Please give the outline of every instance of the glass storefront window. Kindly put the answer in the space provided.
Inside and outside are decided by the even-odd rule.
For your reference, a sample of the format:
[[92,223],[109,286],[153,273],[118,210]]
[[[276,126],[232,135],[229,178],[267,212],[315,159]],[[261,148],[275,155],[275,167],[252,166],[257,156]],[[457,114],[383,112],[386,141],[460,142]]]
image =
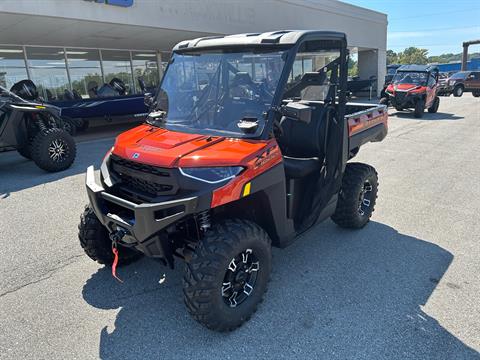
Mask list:
[[108,85],[113,79],[119,79],[125,86],[127,90],[123,93],[127,95],[134,93],[133,79],[132,76],[130,60],[130,55],[129,51],[105,50],[101,50],[103,65],[105,81]]
[[10,46],[0,45],[0,85],[8,89],[10,89],[13,84],[21,80],[27,79],[27,73],[25,65],[24,54],[22,47],[18,46]]
[[73,98],[68,79],[63,48],[27,47],[27,57],[32,81],[36,84],[39,94],[46,100],[68,100]]
[[76,97],[87,98],[93,98],[97,97],[97,89],[103,85],[99,51],[94,49],[81,49],[67,48],[66,52],[72,88],[72,91]]
[[134,51],[132,54],[133,75],[136,86],[136,93],[142,93],[141,83],[142,79],[146,87],[145,90],[147,92],[153,93],[158,85],[159,81],[158,71],[157,56],[154,52],[147,52],[143,51],[139,52]]

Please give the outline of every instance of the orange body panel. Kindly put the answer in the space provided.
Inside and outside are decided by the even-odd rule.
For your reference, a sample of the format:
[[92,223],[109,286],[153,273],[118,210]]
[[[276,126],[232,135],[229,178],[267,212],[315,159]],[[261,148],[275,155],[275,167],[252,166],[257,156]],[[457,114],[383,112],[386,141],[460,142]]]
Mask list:
[[258,151],[250,156],[249,161],[243,164],[247,168],[244,172],[222,187],[213,192],[211,207],[216,207],[238,199],[242,196],[242,190],[247,183],[262,173],[270,169],[274,166],[282,162],[282,155],[275,138],[266,142],[262,142],[264,146],[262,150]]
[[239,199],[244,185],[263,172],[282,161],[282,156],[275,139],[267,140],[251,140],[209,136],[176,132],[158,128],[148,125],[141,125],[118,136],[114,145],[113,154],[130,160],[161,167],[204,167],[227,166],[242,166],[246,169],[238,176],[222,187],[213,192],[211,208]]
[[368,129],[381,123],[387,128],[388,124],[388,114],[386,108],[385,110],[373,111],[366,114],[363,114],[357,117],[350,117],[348,120],[348,124],[349,136],[351,136]]

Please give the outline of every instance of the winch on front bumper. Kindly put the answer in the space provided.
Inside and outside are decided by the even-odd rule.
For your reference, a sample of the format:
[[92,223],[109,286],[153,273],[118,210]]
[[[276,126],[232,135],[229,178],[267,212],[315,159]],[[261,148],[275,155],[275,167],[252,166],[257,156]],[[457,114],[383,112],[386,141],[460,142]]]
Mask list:
[[94,167],[90,166],[87,170],[86,177],[86,187],[90,203],[99,221],[112,233],[119,231],[124,233],[121,244],[135,248],[148,256],[160,258],[167,258],[171,256],[170,249],[166,249],[166,243],[164,237],[162,240],[162,230],[188,216],[205,210],[198,205],[207,202],[201,197],[210,197],[208,193],[202,196],[196,196],[155,203],[147,203],[137,204],[107,192],[102,185],[98,184],[95,179]]

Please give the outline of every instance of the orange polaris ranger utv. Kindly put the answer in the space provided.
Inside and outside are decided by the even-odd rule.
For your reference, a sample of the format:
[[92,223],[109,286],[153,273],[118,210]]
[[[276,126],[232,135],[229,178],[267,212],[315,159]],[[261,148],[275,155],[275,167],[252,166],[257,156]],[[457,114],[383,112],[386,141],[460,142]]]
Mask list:
[[347,163],[367,141],[382,141],[387,132],[387,113],[385,105],[346,104],[347,60],[347,42],[344,34],[324,31],[279,31],[267,33],[209,37],[180,42],[174,49],[156,96],[148,100],[151,110],[146,123],[120,135],[106,156],[100,169],[101,183],[95,181],[93,166],[87,169],[86,184],[90,203],[81,217],[79,228],[80,243],[88,256],[102,264],[111,264],[114,275],[116,263],[125,264],[142,254],[159,259],[173,267],[174,257],[184,260],[184,300],[189,311],[195,319],[210,329],[225,331],[234,329],[250,318],[265,293],[271,270],[271,246],[285,247],[300,234],[329,217],[341,227],[362,228],[370,219],[377,195],[377,175],[374,167],[359,163]]

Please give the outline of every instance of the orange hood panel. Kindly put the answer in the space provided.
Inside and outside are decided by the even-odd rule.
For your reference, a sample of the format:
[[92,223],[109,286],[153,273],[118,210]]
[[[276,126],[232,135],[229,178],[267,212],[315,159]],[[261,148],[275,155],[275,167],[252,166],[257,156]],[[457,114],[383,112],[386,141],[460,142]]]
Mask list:
[[116,140],[113,153],[123,158],[160,167],[184,167],[235,166],[245,164],[267,145],[266,141],[236,139],[184,133],[171,131],[147,125],[141,125],[118,136]]

